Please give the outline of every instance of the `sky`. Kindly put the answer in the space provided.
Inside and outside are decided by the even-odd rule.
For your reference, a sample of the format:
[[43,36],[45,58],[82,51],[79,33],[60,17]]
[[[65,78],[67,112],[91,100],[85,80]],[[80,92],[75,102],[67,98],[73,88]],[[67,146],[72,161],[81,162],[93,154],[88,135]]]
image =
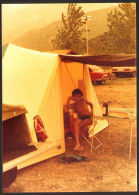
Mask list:
[[[23,8],[28,5],[31,5],[27,7],[29,11],[29,8],[36,8],[39,4],[39,10],[42,5],[43,8],[44,4],[44,3],[38,3],[20,4],[4,4],[3,2],[2,7],[2,11],[3,9],[2,16],[3,19],[2,22],[4,24],[2,28],[3,30],[4,31],[10,34],[8,29],[11,28],[13,28],[12,24],[10,28],[9,20],[10,14],[12,14],[18,10],[19,12],[17,13],[19,13],[21,8]],[[45,16],[46,16],[45,25],[51,24],[54,21],[61,20],[61,13],[67,14],[67,10],[69,3],[50,3],[45,3],[46,7],[46,11]],[[118,3],[77,3],[77,6],[81,6],[82,7],[84,12],[86,13],[92,11],[103,9],[114,6],[118,6]],[[20,32],[20,36],[26,32],[33,29],[36,29],[35,23],[32,24],[34,25],[26,26],[26,28],[22,29],[22,32],[19,30],[16,31]],[[35,13],[31,12],[30,14],[30,18],[27,19],[30,20],[31,20],[35,18],[39,17],[39,16],[33,14]],[[6,7],[12,8],[14,12],[9,12],[9,14],[8,16],[8,12],[4,11]],[[44,26],[44,22],[41,22],[42,20],[40,16],[40,20],[39,27],[37,28],[43,28]],[[20,16],[15,22],[16,24],[20,24]],[[26,13],[23,18],[26,19]],[[23,12],[21,12],[22,13],[21,16],[23,15]],[[6,33],[3,34],[5,34],[5,38],[6,37]],[[12,35],[12,34],[10,36],[14,37]],[[38,20],[36,19],[38,22],[39,18]],[[27,10],[22,10],[25,11]],[[34,9],[36,10],[38,9]],[[24,21],[25,24],[25,20]],[[14,21],[13,22],[14,24]]]
[[[79,3],[77,4],[83,7],[85,12],[96,10],[97,10],[109,7],[116,6],[118,5],[118,3]],[[6,6],[9,6],[11,8],[16,9],[14,10],[21,8],[25,6],[27,4],[6,4]],[[52,5],[54,9],[55,6],[55,9],[57,4],[55,3],[51,4],[49,4],[47,5],[51,7]],[[61,4],[61,6],[67,7],[68,3],[63,3],[65,4]],[[92,6],[90,6],[90,4],[94,5]]]

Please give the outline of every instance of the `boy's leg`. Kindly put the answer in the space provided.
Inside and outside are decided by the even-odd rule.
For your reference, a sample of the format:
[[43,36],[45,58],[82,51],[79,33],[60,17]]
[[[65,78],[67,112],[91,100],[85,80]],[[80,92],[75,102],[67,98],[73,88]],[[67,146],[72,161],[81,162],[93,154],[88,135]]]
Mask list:
[[74,128],[75,140],[76,144],[75,142],[74,150],[78,150],[80,147],[80,142],[79,138],[80,132],[80,124],[81,120],[80,119],[76,119],[78,120],[74,121]]
[[79,128],[80,126],[80,150],[83,150],[85,148],[82,146],[83,142],[83,136],[84,132],[88,126],[92,124],[92,121],[90,119],[86,119],[82,121],[81,122]]
[[80,128],[80,133],[79,137],[80,143],[80,150],[84,149],[83,144],[83,139],[84,129],[82,128]]
[[80,127],[80,128],[84,129],[93,123],[92,122],[90,119],[86,119],[82,121],[81,120]]

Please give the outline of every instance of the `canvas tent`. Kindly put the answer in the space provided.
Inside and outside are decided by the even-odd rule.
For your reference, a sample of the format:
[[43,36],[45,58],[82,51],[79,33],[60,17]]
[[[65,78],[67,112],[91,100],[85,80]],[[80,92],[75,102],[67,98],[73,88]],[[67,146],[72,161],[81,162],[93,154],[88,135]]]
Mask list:
[[2,107],[3,113],[2,117],[2,121],[8,120],[9,119],[22,114],[27,113],[27,111],[24,106],[16,106],[3,104]]
[[[13,155],[14,153],[14,158],[16,157],[15,154],[15,148],[20,148],[20,155],[23,154],[23,147],[25,150],[25,146],[27,146],[31,141],[28,129],[26,124],[26,120],[25,115],[27,112],[27,111],[24,106],[19,106],[3,104],[2,108],[3,112],[2,116],[3,126],[3,149],[3,161],[4,163],[13,159]],[[27,150],[28,148],[28,152],[33,150],[36,147],[26,147]]]
[[[30,153],[5,163],[4,163],[3,167],[3,171],[13,168],[16,165],[19,169],[32,164],[46,159],[51,157],[65,152],[64,128],[63,113],[63,106],[66,102],[68,97],[70,96],[73,89],[78,87],[83,91],[86,99],[94,104],[94,115],[102,115],[102,112],[92,85],[88,69],[86,65],[82,63],[74,62],[67,63],[62,61],[60,56],[57,54],[35,51],[19,47],[12,44],[9,44],[6,49],[2,61],[2,98],[3,104],[10,106],[21,107],[19,106],[24,105],[24,107],[27,111],[27,113],[21,113],[20,115],[24,114],[26,128],[28,129],[28,135],[30,142],[30,144],[35,146],[36,150]],[[40,116],[44,124],[45,128],[47,132],[48,138],[45,143],[38,143],[36,135],[34,128],[33,119],[36,114]],[[20,120],[15,120],[11,116],[11,123],[13,122],[15,126],[20,125]],[[9,119],[6,119],[5,122],[9,122]],[[3,110],[3,115],[5,114],[5,110]]]
[[[114,56],[109,57],[105,56],[76,56],[42,52],[27,49],[16,46],[12,44],[8,44],[3,50],[2,69],[2,103],[4,104],[3,109],[3,123],[5,123],[6,135],[10,132],[14,134],[13,129],[20,130],[18,137],[23,138],[23,144],[27,144],[29,146],[34,147],[32,151],[22,156],[4,163],[3,167],[3,171],[6,171],[16,166],[20,169],[27,166],[65,152],[64,126],[63,115],[63,107],[74,88],[79,88],[83,91],[85,98],[93,103],[94,107],[94,114],[99,116],[103,115],[90,79],[88,68],[86,64],[96,64],[115,66],[120,66],[122,59],[122,66],[125,66],[128,62],[128,66],[133,66],[135,63],[136,55]],[[34,128],[33,118],[37,115],[40,116],[43,122],[49,138],[43,143],[38,142]],[[10,143],[15,142],[13,134],[13,139]],[[12,124],[12,130],[10,129]]]

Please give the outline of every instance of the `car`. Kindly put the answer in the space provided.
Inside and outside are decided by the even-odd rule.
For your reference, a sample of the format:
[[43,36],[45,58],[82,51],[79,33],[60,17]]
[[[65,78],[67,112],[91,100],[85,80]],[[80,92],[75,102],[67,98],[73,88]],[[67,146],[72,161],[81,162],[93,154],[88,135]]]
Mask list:
[[110,72],[108,71],[103,70],[103,69],[98,66],[94,65],[88,65],[89,71],[90,76],[93,84],[95,83],[96,84],[101,84],[101,83],[106,81],[106,80],[110,79]]
[[113,67],[112,69],[112,73],[114,73],[116,77],[135,77],[136,75],[136,67]]

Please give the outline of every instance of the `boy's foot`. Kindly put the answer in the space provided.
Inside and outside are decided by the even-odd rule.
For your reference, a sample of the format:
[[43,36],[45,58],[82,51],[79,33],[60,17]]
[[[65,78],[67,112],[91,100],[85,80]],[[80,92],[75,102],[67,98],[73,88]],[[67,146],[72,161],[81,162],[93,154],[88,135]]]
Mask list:
[[77,146],[79,145],[75,145],[74,150],[77,151],[78,151],[78,150],[80,146],[81,145]]
[[81,146],[77,149],[80,151],[84,150],[84,148],[85,147]]
[[84,147],[79,145],[80,146],[75,146],[74,149],[76,151],[81,151],[85,148]]

